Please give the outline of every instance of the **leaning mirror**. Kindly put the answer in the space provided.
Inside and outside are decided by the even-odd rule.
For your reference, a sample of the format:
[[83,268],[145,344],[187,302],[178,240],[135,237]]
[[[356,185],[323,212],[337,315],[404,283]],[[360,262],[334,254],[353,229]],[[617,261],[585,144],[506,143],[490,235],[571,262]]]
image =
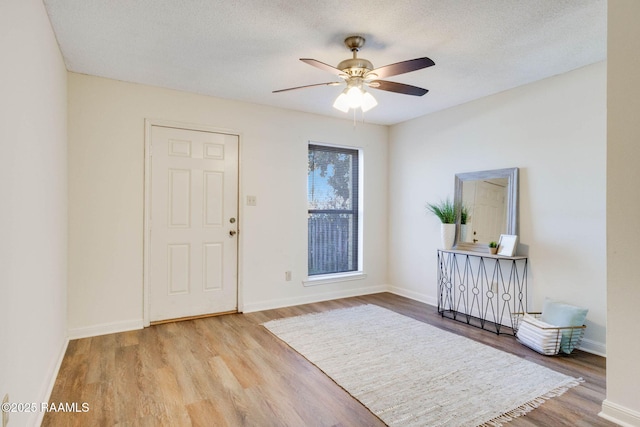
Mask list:
[[456,237],[456,249],[462,250],[488,252],[487,246],[489,242],[499,240],[501,234],[518,234],[517,226],[518,212],[518,168],[508,168],[502,169],[455,174],[455,193],[454,200],[457,206],[463,207],[457,218]]

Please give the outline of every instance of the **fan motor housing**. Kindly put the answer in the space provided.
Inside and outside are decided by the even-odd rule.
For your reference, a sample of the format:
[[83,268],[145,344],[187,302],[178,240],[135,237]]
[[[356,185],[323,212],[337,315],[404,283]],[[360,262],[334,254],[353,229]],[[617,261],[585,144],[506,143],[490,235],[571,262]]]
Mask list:
[[342,71],[351,76],[362,76],[369,71],[373,70],[373,66],[371,62],[365,59],[361,58],[352,58],[350,59],[344,60],[338,64],[337,68]]

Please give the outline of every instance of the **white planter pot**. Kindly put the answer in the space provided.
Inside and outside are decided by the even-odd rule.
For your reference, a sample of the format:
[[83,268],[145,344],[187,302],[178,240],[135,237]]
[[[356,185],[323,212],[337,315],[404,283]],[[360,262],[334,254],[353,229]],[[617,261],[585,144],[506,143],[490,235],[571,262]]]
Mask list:
[[459,241],[462,242],[466,242],[467,226],[467,224],[461,224],[460,227],[460,232]]
[[442,223],[441,226],[441,241],[443,249],[448,250],[452,249],[455,239],[456,224],[446,224]]

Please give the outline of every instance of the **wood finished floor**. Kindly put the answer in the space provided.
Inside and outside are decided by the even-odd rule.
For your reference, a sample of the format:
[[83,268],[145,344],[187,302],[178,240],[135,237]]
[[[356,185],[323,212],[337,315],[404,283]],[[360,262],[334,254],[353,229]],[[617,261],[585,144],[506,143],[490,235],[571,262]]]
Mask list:
[[46,413],[43,426],[348,426],[384,426],[381,421],[313,365],[259,325],[267,320],[364,304],[375,304],[514,354],[566,374],[583,378],[585,383],[545,403],[539,408],[507,424],[511,427],[544,426],[616,426],[597,416],[605,395],[605,358],[578,351],[569,356],[544,357],[522,346],[511,336],[495,334],[440,317],[434,307],[388,293],[377,294],[246,314],[235,314],[153,326],[142,330],[75,340],[70,342],[49,402],[88,402],[90,409],[87,413]]

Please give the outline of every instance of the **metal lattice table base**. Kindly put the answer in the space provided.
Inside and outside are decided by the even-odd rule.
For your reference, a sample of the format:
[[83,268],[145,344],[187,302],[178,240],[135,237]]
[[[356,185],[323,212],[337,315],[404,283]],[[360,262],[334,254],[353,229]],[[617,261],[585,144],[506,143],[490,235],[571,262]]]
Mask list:
[[482,253],[452,250],[438,250],[438,312],[445,317],[500,334],[505,333],[513,334],[517,327],[514,323],[513,313],[527,312],[527,274],[528,258],[521,256],[507,257]]

